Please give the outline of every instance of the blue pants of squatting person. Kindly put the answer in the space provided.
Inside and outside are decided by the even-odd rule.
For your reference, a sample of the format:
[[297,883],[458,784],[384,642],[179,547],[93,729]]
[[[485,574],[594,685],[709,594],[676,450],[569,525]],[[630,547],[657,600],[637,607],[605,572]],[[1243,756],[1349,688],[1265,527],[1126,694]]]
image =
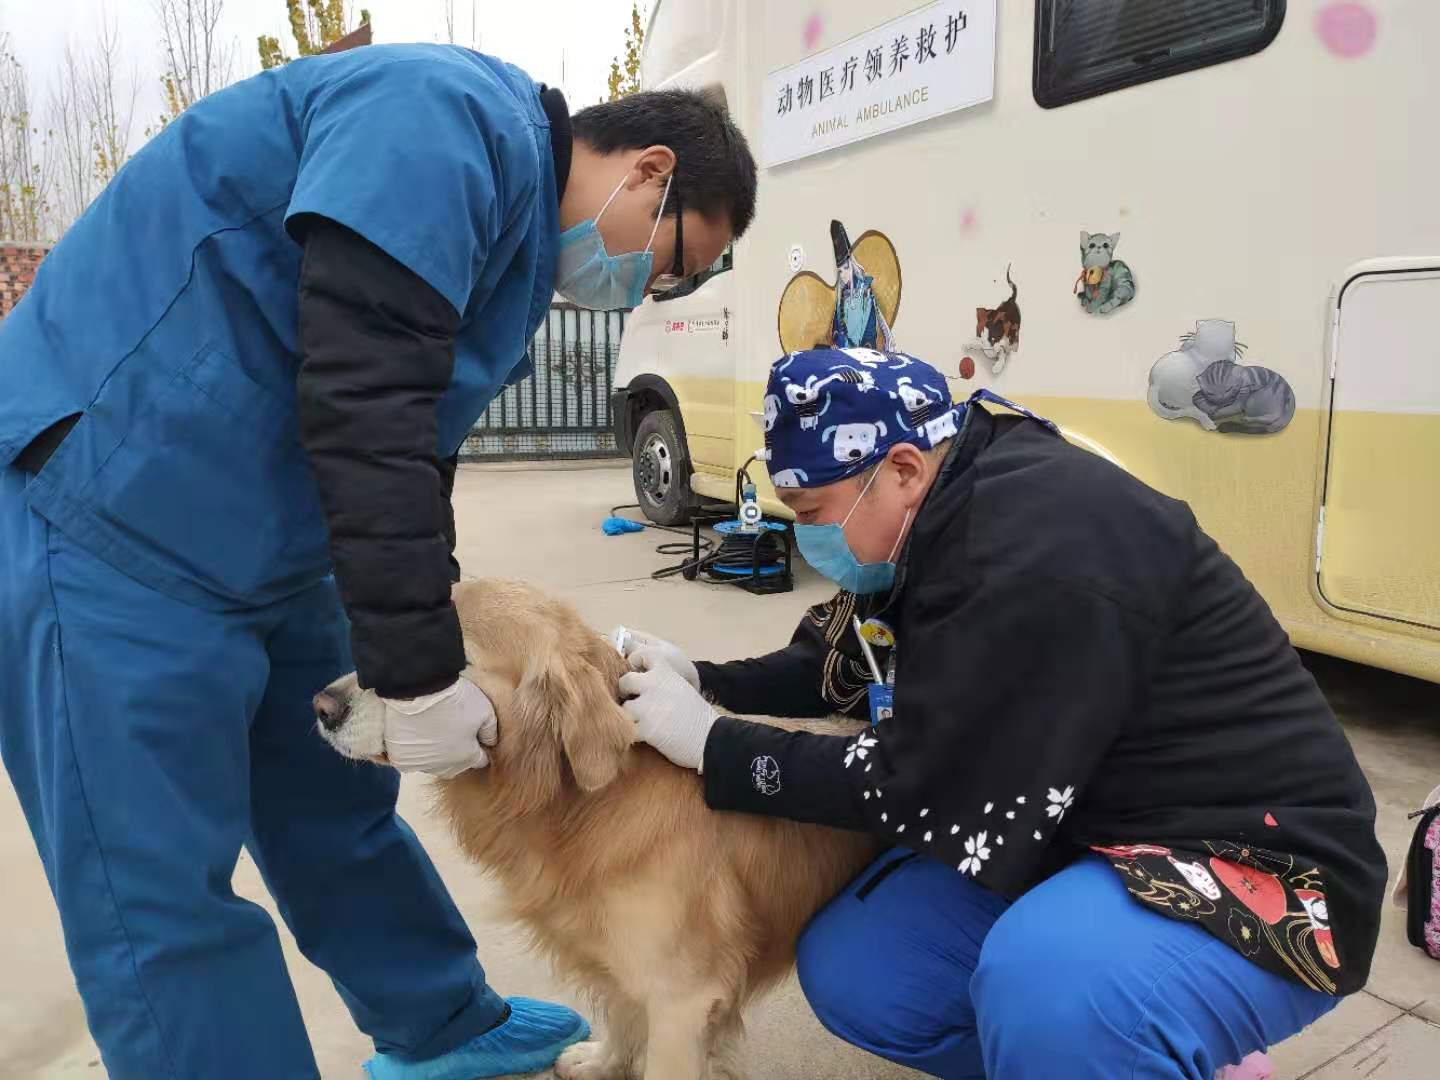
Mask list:
[[1084,858],[1010,904],[947,865],[897,849],[883,855],[815,917],[799,943],[800,983],[819,1019],[833,1034],[872,1053],[939,1077],[1014,1080],[1212,1079],[1215,1071],[1294,1034],[1333,1008],[1339,1000],[1263,970],[1202,929],[1147,910],[1129,896],[1117,875],[1098,858]]
[[223,613],[199,610],[151,591],[79,548],[24,506],[26,473],[0,468],[0,750],[33,834],[60,913],[67,950],[91,1029],[113,1080],[310,1080],[319,1076],[272,922],[262,909],[231,892],[231,872],[246,845],[304,954],[329,974],[357,1023],[381,1049],[428,1059],[456,1047],[496,1023],[505,1003],[487,987],[471,935],[419,842],[395,811],[399,774],[345,761],[317,737],[309,701],[314,692],[350,668],[346,621],[331,582],[262,609]]

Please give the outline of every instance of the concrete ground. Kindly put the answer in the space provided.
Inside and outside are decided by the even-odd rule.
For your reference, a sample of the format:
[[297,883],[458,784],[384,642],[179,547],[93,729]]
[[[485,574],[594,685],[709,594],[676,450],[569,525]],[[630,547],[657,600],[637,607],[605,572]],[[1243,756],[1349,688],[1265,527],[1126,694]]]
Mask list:
[[[463,468],[455,494],[462,564],[469,575],[525,577],[570,601],[597,629],[623,623],[669,637],[698,657],[727,658],[783,645],[806,605],[823,600],[832,589],[803,565],[792,594],[763,597],[671,579],[654,583],[650,571],[674,559],[652,551],[663,536],[652,532],[608,538],[597,527],[611,505],[632,501],[628,472],[618,468],[573,466],[562,469]],[[0,938],[0,1080],[103,1075],[67,968],[58,922],[38,859],[9,785],[0,783],[0,864],[5,867]],[[1405,943],[1401,913],[1388,906],[1371,984],[1310,1029],[1270,1052],[1280,1078],[1410,1080],[1436,1076],[1440,1054],[1440,966]],[[1405,816],[1440,778],[1440,688],[1321,658],[1310,658],[1350,735],[1379,800],[1379,833],[1394,872],[1411,833]],[[501,991],[574,1000],[513,931],[493,917],[494,890],[458,853],[439,824],[426,814],[423,781],[406,780],[401,803],[473,927],[490,979]],[[752,1011],[749,1046],[753,1075],[764,1080],[898,1080],[921,1075],[874,1060],[832,1038],[818,1026],[793,982]],[[301,958],[282,927],[290,967],[325,1079],[356,1077],[369,1049],[324,976]],[[248,857],[243,855],[235,876],[236,890],[274,910]]]

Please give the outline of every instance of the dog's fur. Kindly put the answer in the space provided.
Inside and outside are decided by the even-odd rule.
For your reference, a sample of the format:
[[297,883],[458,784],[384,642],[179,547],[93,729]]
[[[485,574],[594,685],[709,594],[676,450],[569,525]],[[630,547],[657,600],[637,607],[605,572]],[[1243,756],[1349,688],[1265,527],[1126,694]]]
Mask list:
[[[570,1047],[555,1068],[564,1080],[693,1080],[739,1076],[734,1056],[744,1003],[787,974],[797,938],[808,919],[873,857],[878,846],[866,835],[762,817],[709,811],[700,778],[634,741],[633,725],[618,703],[616,684],[627,665],[605,638],[586,627],[573,611],[521,583],[482,581],[457,585],[455,595],[470,664],[465,673],[495,703],[501,733],[488,768],[437,783],[438,802],[466,854],[497,877],[511,910],[565,975],[587,993],[606,1020],[606,1039]],[[382,705],[350,675],[324,692],[350,707],[343,724],[324,735],[344,754],[383,762]],[[780,724],[834,733],[852,734],[860,725],[846,721]]]

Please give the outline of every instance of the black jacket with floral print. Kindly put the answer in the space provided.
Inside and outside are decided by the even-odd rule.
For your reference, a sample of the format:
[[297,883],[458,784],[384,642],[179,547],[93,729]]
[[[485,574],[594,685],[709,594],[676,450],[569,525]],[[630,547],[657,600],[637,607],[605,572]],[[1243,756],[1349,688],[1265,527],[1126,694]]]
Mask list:
[[856,739],[787,732],[725,716],[715,724],[705,749],[704,774],[709,805],[863,830],[947,862],[998,894],[1014,898],[1088,851],[1109,860],[1137,900],[1171,917],[1196,921],[1262,966],[1328,993],[1351,993],[1366,981],[1377,934],[1387,867],[1375,837],[1373,796],[1337,720],[1263,600],[1183,505],[1022,417],[992,416],[973,406],[907,540],[891,594],[860,598],[844,593],[808,613],[788,647],[763,658],[698,666],[704,691],[727,711],[774,715],[867,714],[865,668],[850,623],[852,613],[887,621],[896,636],[894,715]]

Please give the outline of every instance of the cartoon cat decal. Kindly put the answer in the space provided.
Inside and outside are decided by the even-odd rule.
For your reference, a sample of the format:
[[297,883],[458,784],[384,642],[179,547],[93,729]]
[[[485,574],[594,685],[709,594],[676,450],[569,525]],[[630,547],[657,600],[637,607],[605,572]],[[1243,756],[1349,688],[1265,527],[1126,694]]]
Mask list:
[[1293,418],[1297,403],[1292,388],[1281,374],[1263,366],[1238,363],[1246,347],[1235,340],[1235,323],[1223,319],[1199,320],[1193,333],[1182,335],[1180,347],[1157,360],[1149,375],[1148,401],[1153,411],[1164,420],[1192,419],[1206,430],[1236,434],[1272,434],[1283,430]]
[[1120,233],[1107,234],[1082,231],[1080,241],[1082,270],[1074,286],[1082,309],[1091,314],[1106,314],[1131,301],[1137,295],[1134,274],[1125,262],[1114,258],[1114,252],[1120,238]]

